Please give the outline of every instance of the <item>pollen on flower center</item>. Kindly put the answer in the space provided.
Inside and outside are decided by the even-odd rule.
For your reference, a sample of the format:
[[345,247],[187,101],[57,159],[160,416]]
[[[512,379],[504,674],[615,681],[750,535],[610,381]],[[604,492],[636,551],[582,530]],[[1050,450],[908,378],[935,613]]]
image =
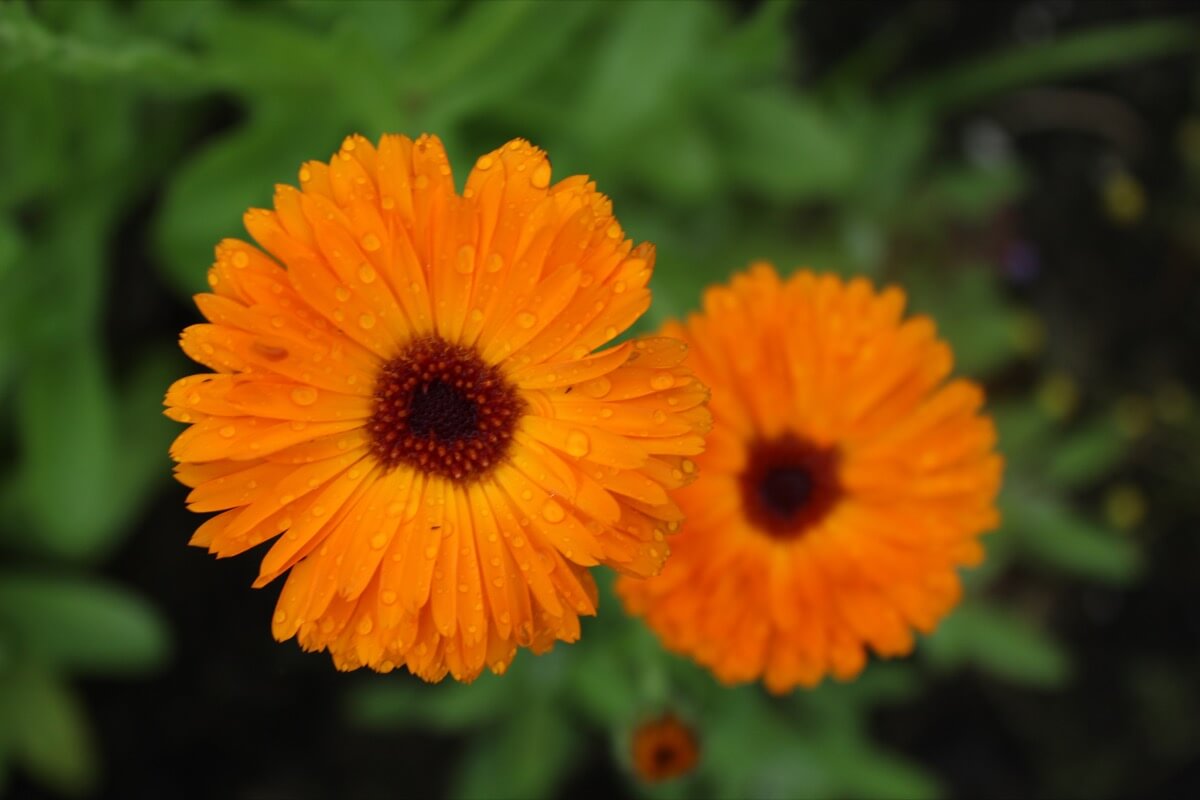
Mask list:
[[746,466],[740,476],[743,506],[750,521],[767,534],[775,538],[788,539],[801,535],[829,512],[842,494],[837,475],[837,450],[817,446],[789,433],[772,440],[761,440],[749,446]]
[[485,363],[473,349],[450,343],[434,336],[413,341],[397,356],[386,363],[376,381],[374,411],[368,423],[373,455],[388,469],[403,464],[462,483],[471,482],[484,476],[506,459],[518,421],[525,410],[525,403],[497,367]]

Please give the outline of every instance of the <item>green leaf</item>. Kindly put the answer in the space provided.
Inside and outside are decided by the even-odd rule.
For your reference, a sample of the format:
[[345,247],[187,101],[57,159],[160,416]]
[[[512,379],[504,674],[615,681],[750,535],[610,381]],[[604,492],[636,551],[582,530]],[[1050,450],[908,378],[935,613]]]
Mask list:
[[113,393],[105,378],[99,341],[71,343],[42,353],[28,363],[18,387],[18,422],[24,456],[21,475],[24,501],[40,533],[35,541],[47,551],[74,558],[90,557],[100,552],[110,544],[115,522],[124,510],[113,490],[116,478],[113,466],[119,459]]
[[1018,487],[1006,488],[1001,497],[1003,529],[999,535],[1010,534],[1018,538],[1024,552],[1050,565],[1091,578],[1116,583],[1124,583],[1133,579],[1140,570],[1140,553],[1132,541],[1082,517],[1057,499],[1034,492],[1022,490]]
[[1095,482],[1111,472],[1126,452],[1126,441],[1112,423],[1107,421],[1094,421],[1066,437],[1050,450],[1046,464],[1046,478],[1053,483],[1064,488],[1076,488]]
[[7,746],[0,746],[0,752],[6,750],[14,764],[23,767],[33,780],[56,792],[70,796],[84,795],[92,790],[98,777],[98,765],[92,736],[82,704],[70,686],[49,674],[27,667],[0,675],[0,736]]
[[1006,203],[1013,201],[1026,187],[1027,180],[1023,171],[1014,164],[986,168],[957,166],[938,169],[925,183],[918,188],[906,207],[904,217],[912,226],[940,231],[947,219],[978,224]]
[[1195,44],[1197,36],[1195,28],[1187,19],[1132,22],[1071,34],[1057,39],[1009,49],[947,68],[936,75],[920,80],[899,95],[900,102],[927,106],[939,113],[945,113],[1002,91],[1037,82],[1042,82],[1114,68],[1120,65],[1183,51]]
[[599,42],[600,52],[584,75],[577,105],[573,113],[577,134],[592,143],[594,149],[611,152],[613,140],[624,140],[627,134],[647,129],[652,122],[663,119],[663,99],[678,95],[720,22],[715,6],[703,3],[675,3],[662,0],[621,5],[613,25]]
[[0,75],[33,71],[50,73],[91,82],[110,81],[171,93],[175,96],[202,88],[208,83],[206,74],[192,56],[158,41],[135,38],[124,34],[119,41],[95,41],[73,32],[52,31],[27,12],[25,4],[11,3],[0,6]]
[[576,727],[565,717],[560,708],[547,698],[541,697],[507,718],[498,729],[488,731],[474,738],[466,755],[456,770],[451,796],[465,800],[473,798],[527,798],[555,796],[557,788],[573,764],[579,744],[579,735]]
[[141,674],[162,665],[169,651],[168,630],[155,610],[142,599],[117,587],[87,579],[7,572],[0,574],[0,625],[10,633],[17,647],[62,670],[91,674]]
[[487,673],[470,685],[451,683],[428,685],[415,678],[390,676],[370,679],[352,688],[347,697],[347,714],[354,724],[373,729],[403,729],[417,727],[425,729],[452,731],[469,730],[491,722],[513,709],[517,698],[512,683]]
[[828,110],[789,91],[768,88],[742,91],[729,97],[715,109],[722,148],[731,182],[775,201],[796,201],[826,198],[848,190],[859,175],[859,155]]
[[949,666],[970,663],[998,677],[1015,682],[1048,688],[1060,686],[1068,678],[1069,666],[1066,652],[1037,627],[1024,619],[1004,611],[980,604],[964,604],[940,625],[938,631],[928,641],[923,651],[936,665]]

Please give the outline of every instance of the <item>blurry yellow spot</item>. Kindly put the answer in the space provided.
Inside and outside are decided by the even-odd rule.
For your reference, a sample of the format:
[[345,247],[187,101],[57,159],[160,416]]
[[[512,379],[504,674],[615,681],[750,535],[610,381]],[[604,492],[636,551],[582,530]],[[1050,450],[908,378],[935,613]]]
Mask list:
[[1182,384],[1172,381],[1159,386],[1155,392],[1153,400],[1156,412],[1162,421],[1172,424],[1180,424],[1186,422],[1191,417],[1193,410],[1193,399],[1190,393]]
[[1079,402],[1079,391],[1074,379],[1064,373],[1052,373],[1045,378],[1037,390],[1037,403],[1046,414],[1055,419],[1062,419],[1071,415],[1077,407]]
[[1126,531],[1136,527],[1144,519],[1146,511],[1146,504],[1144,495],[1137,486],[1130,484],[1119,484],[1110,488],[1106,493],[1104,499],[1104,506],[1106,518],[1111,525],[1119,530]]
[[1119,400],[1114,410],[1115,420],[1120,431],[1128,438],[1139,438],[1147,433],[1153,422],[1153,408],[1149,399],[1143,396],[1131,395]]
[[1023,311],[1018,314],[1013,323],[1011,330],[1012,341],[1016,349],[1024,355],[1034,355],[1042,351],[1046,338],[1046,331],[1045,326],[1041,318],[1032,312]]
[[1113,173],[1107,180],[1103,188],[1103,198],[1105,210],[1110,220],[1120,225],[1131,225],[1140,220],[1144,213],[1146,203],[1145,192],[1139,181],[1127,172],[1119,171]]

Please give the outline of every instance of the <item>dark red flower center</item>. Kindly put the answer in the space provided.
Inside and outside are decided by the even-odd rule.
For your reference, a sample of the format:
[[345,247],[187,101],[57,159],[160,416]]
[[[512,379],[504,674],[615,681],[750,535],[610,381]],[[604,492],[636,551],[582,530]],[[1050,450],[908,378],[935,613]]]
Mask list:
[[838,455],[836,449],[817,446],[792,434],[787,434],[772,440],[761,440],[750,444],[746,466],[740,477],[744,511],[752,523],[772,537],[786,539],[801,535],[821,519],[833,508],[842,493],[837,474]]
[[372,452],[385,467],[390,468],[403,464],[465,484],[485,476],[506,459],[518,421],[525,410],[525,402],[496,366],[485,363],[473,349],[434,337],[414,340],[396,357],[385,364],[375,384],[375,409],[368,423]]

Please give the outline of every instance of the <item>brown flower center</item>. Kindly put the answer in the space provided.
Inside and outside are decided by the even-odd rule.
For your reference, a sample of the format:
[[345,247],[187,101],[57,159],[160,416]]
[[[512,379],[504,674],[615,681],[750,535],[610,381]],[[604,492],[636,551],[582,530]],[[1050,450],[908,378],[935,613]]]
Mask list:
[[384,364],[375,387],[375,408],[367,426],[371,439],[371,449],[376,458],[388,469],[404,464],[463,484],[486,476],[507,457],[516,426],[525,409],[525,402],[496,366],[485,363],[474,350],[433,336],[412,341],[397,357]]
[[819,447],[790,433],[775,439],[755,441],[748,449],[747,464],[740,477],[743,506],[750,521],[773,538],[788,539],[799,536],[820,520],[833,508],[842,493],[837,474],[838,455],[836,449]]

